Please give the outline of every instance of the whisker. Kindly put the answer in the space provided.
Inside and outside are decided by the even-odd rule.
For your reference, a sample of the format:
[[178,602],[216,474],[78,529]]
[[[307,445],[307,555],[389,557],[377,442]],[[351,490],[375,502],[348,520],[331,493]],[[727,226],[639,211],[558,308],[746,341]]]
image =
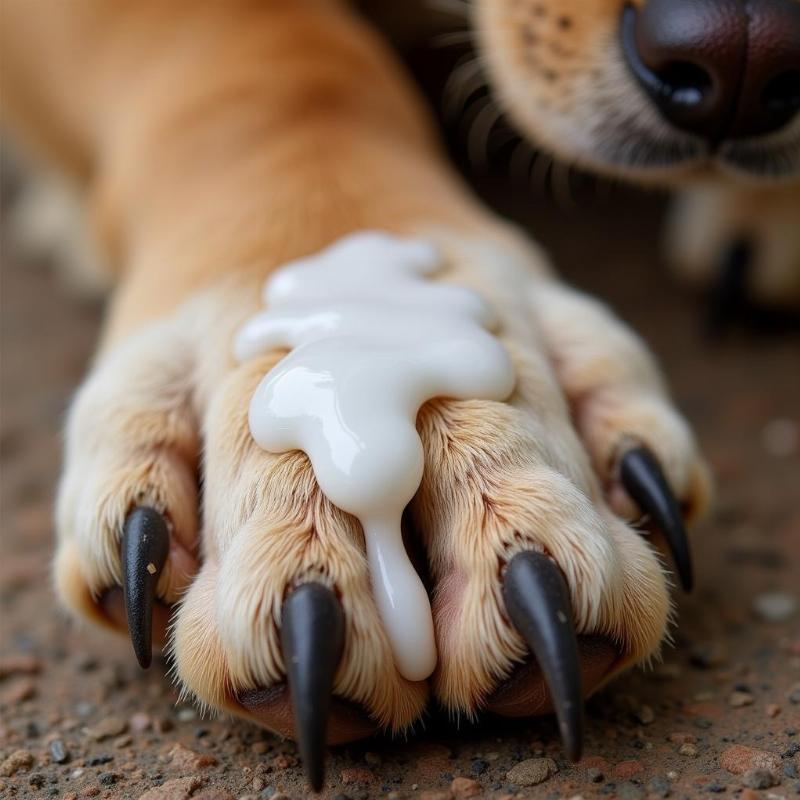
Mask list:
[[465,0],[427,0],[426,4],[430,9],[449,14],[453,16],[457,16],[465,18],[469,15],[469,3]]
[[519,141],[513,150],[509,160],[509,172],[512,183],[516,188],[530,188],[530,175],[533,164],[536,157],[536,153],[530,145],[529,142],[522,137],[518,136]]
[[446,83],[443,92],[443,110],[445,118],[452,123],[458,117],[470,96],[486,86],[486,79],[484,75],[481,61],[479,57],[474,57],[456,66]]
[[551,196],[551,184],[550,179],[553,163],[553,159],[548,155],[542,152],[537,152],[534,161],[530,176],[530,181],[529,185],[531,193],[548,198]]
[[558,207],[563,211],[573,211],[578,207],[572,191],[571,178],[571,167],[559,161],[553,161],[553,165],[551,176],[552,195]]
[[467,152],[470,165],[474,168],[485,168],[488,164],[488,152],[489,142],[492,130],[502,115],[490,96],[473,120],[467,135]]
[[471,44],[473,40],[473,32],[469,30],[442,33],[434,35],[430,40],[431,47],[442,48],[466,44]]

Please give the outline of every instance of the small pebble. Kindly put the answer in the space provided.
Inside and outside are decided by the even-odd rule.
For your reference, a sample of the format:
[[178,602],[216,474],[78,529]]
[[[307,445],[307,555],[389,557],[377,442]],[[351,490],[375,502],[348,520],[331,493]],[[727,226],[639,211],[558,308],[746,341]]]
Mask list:
[[272,761],[273,769],[280,771],[288,769],[294,766],[298,763],[296,758],[289,754],[282,753],[277,755]]
[[61,739],[55,739],[50,743],[49,748],[52,761],[59,764],[67,763],[70,759],[70,754]]
[[92,727],[86,729],[87,735],[96,741],[103,741],[109,738],[118,736],[126,732],[128,725],[127,721],[119,717],[111,716],[105,718]]
[[754,697],[749,693],[742,691],[734,691],[729,698],[728,703],[731,707],[738,708],[751,705],[754,703]]
[[129,724],[129,730],[135,734],[139,734],[149,730],[152,724],[151,718],[148,714],[141,712],[137,712],[130,717]]
[[780,756],[785,759],[792,758],[800,752],[800,743],[792,743]]
[[687,742],[680,746],[678,753],[682,755],[688,757],[695,757],[698,755],[698,751],[697,747],[693,744]]
[[780,760],[778,756],[772,752],[742,745],[732,745],[724,750],[719,757],[720,766],[733,774],[743,774],[751,770],[763,769],[774,772],[779,766]]
[[21,769],[28,769],[34,764],[34,757],[28,750],[20,749],[11,753],[0,765],[0,776],[8,777],[12,776]]
[[154,787],[147,791],[138,798],[138,800],[188,800],[197,789],[202,785],[202,781],[196,776],[190,776],[170,780]]
[[519,786],[533,786],[544,782],[557,772],[557,766],[554,760],[549,758],[535,758],[522,761],[511,769],[507,774],[507,779],[513,784]]
[[175,767],[185,772],[194,772],[217,764],[217,759],[212,755],[191,750],[180,743],[176,743],[169,751],[167,755],[173,767]]
[[637,710],[635,714],[636,719],[643,725],[650,725],[655,719],[655,714],[652,708],[647,705],[642,705]]
[[765,789],[770,788],[778,784],[776,777],[772,771],[767,769],[758,768],[746,771],[742,777],[742,782],[744,786],[754,789]]
[[586,771],[587,778],[590,782],[595,783],[599,783],[603,782],[604,778],[604,773],[599,769],[595,767],[591,767]]
[[797,609],[797,601],[795,597],[785,592],[769,592],[757,595],[753,602],[753,608],[756,614],[763,620],[767,622],[781,622],[787,620],[793,616]]
[[45,779],[43,775],[35,773],[29,776],[29,784],[35,788],[40,788],[45,784]]

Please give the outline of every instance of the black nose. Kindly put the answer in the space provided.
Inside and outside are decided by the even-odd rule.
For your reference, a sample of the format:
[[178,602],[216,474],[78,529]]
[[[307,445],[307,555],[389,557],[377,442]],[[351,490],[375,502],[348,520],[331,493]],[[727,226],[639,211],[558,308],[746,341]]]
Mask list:
[[639,82],[653,99],[664,117],[677,127],[713,140],[748,137],[770,133],[786,125],[800,109],[800,0],[647,0],[641,8],[626,7],[622,21],[623,47],[629,66]]

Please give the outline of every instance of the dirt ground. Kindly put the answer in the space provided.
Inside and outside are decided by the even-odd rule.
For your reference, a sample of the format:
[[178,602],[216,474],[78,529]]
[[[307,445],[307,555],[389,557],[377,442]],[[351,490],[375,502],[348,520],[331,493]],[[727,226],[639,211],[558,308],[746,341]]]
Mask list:
[[[379,738],[332,750],[325,796],[330,798],[575,797],[788,797],[800,794],[800,493],[800,343],[796,335],[758,336],[738,331],[712,342],[701,333],[702,302],[678,289],[660,265],[657,251],[659,200],[625,196],[589,200],[579,212],[562,212],[505,190],[495,195],[550,248],[566,278],[606,299],[645,336],[664,363],[678,402],[696,426],[719,483],[715,516],[694,531],[697,587],[691,598],[679,597],[674,641],[655,670],[627,675],[590,702],[585,760],[576,766],[564,763],[552,720],[486,721],[456,729],[433,710],[423,729],[405,742]],[[0,670],[0,797],[201,798],[299,798],[308,796],[294,745],[240,721],[201,719],[192,707],[180,703],[159,659],[148,673],[137,668],[128,642],[72,624],[55,607],[48,576],[53,534],[51,510],[60,457],[60,429],[69,397],[86,369],[101,319],[100,307],[73,298],[61,288],[51,266],[22,258],[7,243],[2,258],[2,654]]]

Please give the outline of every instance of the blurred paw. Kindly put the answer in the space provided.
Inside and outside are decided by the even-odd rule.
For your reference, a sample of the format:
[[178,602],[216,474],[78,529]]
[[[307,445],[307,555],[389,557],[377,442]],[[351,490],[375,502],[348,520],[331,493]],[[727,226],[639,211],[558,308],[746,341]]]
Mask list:
[[684,191],[675,198],[668,222],[666,241],[667,255],[676,274],[688,284],[709,290],[712,306],[710,314],[721,323],[730,318],[758,315],[758,308],[800,314],[800,186],[790,186],[748,189],[715,187]]

